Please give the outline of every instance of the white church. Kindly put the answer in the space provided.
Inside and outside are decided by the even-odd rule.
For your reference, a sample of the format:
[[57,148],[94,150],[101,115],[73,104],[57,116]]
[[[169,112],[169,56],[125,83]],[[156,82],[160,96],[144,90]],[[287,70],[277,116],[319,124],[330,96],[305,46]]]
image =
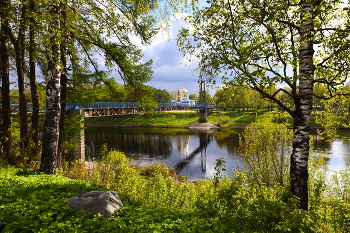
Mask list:
[[179,89],[175,91],[169,92],[172,97],[172,99],[171,103],[178,104],[184,104],[191,105],[195,105],[195,100],[191,100],[190,101],[188,92],[184,87],[181,89]]

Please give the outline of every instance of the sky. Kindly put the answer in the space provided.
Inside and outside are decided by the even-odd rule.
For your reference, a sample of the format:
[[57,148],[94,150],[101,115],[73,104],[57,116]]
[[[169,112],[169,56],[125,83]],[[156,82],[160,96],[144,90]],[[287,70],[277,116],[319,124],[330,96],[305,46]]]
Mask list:
[[[176,37],[178,32],[182,26],[185,26],[184,22],[180,20],[172,20],[170,24],[170,28],[168,32],[168,35],[159,33],[150,45],[146,47],[144,51],[145,53],[143,61],[153,60],[153,72],[154,70],[153,79],[149,82],[145,84],[160,89],[164,89],[170,92],[183,87],[188,90],[189,94],[198,93],[199,89],[198,78],[199,80],[199,71],[195,71],[199,62],[197,61],[190,63],[185,59],[179,50],[176,43]],[[216,91],[210,87],[209,92],[213,95]]]

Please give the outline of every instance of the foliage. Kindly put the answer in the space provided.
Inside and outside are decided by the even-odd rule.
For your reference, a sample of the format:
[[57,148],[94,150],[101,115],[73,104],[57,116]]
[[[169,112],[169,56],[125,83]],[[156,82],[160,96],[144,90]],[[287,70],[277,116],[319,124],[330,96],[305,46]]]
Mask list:
[[190,94],[189,97],[190,100],[194,100],[196,104],[197,102],[198,104],[199,99],[199,95],[196,93],[192,93],[194,94]]
[[[77,148],[79,144],[80,141],[81,143],[81,133],[84,129],[84,123],[83,125],[84,119],[84,112],[79,110],[68,110],[68,114],[66,115],[65,120],[64,135],[66,135],[66,141],[65,139],[62,146],[64,150],[67,150]],[[75,115],[73,115],[77,113],[79,114]]]
[[143,175],[153,177],[159,175],[163,177],[167,177],[172,176],[170,177],[176,178],[176,173],[175,169],[169,167],[165,164],[157,162],[153,164],[145,166],[141,168],[141,175]]
[[219,102],[216,106],[220,109],[226,109],[226,103],[224,102]]
[[[127,95],[126,90],[123,85],[116,82],[114,78],[107,78],[107,74],[103,72],[98,72],[93,73],[75,74],[74,77],[74,91],[70,93],[68,97],[67,102],[72,102],[78,104],[87,104],[95,102],[127,102]],[[103,81],[101,81],[101,76]]]
[[213,180],[215,185],[218,185],[222,179],[226,177],[227,176],[223,173],[226,171],[226,164],[225,166],[226,161],[222,158],[218,158],[220,159],[216,159],[215,169],[216,173],[214,174],[214,178]]
[[[229,87],[219,89],[215,92],[214,99],[215,104],[217,107],[220,103],[224,103],[226,108],[232,108],[237,109],[239,108],[244,109],[255,108],[260,109],[264,109],[276,107],[276,104],[270,102],[265,99],[261,98],[260,94],[256,91],[249,89],[244,86],[235,86]],[[275,87],[271,89],[271,92],[277,88]]]
[[170,94],[167,90],[163,89],[163,90],[161,89],[151,88],[152,93],[151,95],[155,102],[156,103],[170,103],[172,99],[171,95]]
[[211,104],[213,103],[213,99],[209,92],[207,91],[201,91],[200,93],[199,91],[198,99],[196,103],[197,104]]
[[240,138],[239,148],[239,152],[241,156],[250,178],[257,184],[260,186],[272,187],[276,185],[286,185],[289,181],[289,157],[291,153],[291,145],[293,137],[292,131],[282,125],[277,125],[269,124],[261,128],[254,124],[245,128],[244,132]]
[[320,106],[323,108],[315,112],[316,118],[316,122],[320,123],[325,129],[318,132],[329,138],[335,139],[334,138],[338,137],[337,130],[339,128],[346,128],[350,126],[349,103],[349,96],[348,98],[350,86],[348,85],[341,89],[342,95],[339,95],[332,98],[320,101]]
[[[348,7],[344,5],[343,1],[319,0],[303,1],[286,1],[282,0],[268,1],[258,1],[230,0],[228,1],[208,1],[209,6],[197,9],[196,13],[185,17],[187,22],[190,26],[181,30],[178,37],[178,44],[184,55],[191,60],[195,58],[199,60],[200,79],[206,79],[215,84],[218,78],[229,87],[241,86],[257,91],[261,96],[274,102],[293,118],[294,137],[292,155],[290,159],[290,183],[291,191],[300,198],[300,208],[306,210],[308,206],[308,169],[310,121],[313,107],[314,87],[317,83],[326,85],[326,96],[318,96],[325,99],[342,93],[340,89],[346,82],[349,74],[350,60],[349,40],[350,30],[343,30],[349,27]],[[273,89],[278,83],[283,83],[287,86]],[[287,101],[280,99],[280,93],[286,94]]]
[[232,118],[231,118],[225,114],[221,113],[220,113],[216,115],[214,119],[214,117],[210,117],[210,120],[213,120],[221,125],[224,125],[230,122],[231,120],[232,122]]
[[[30,142],[27,149],[26,147],[24,151],[20,149],[20,147],[16,147],[12,148],[10,155],[7,159],[11,161],[11,163],[16,165],[17,167],[21,168],[36,167],[37,165],[37,161],[40,155],[41,151],[41,143],[37,147],[31,140]],[[18,144],[24,141],[25,139],[21,139],[20,136],[20,120],[18,116],[19,115],[14,115],[11,119],[11,126],[8,130],[12,133],[8,136],[10,136],[10,139],[13,143]],[[0,159],[4,159],[4,153],[0,154]],[[28,137],[30,137],[33,132],[28,133]],[[0,147],[2,143],[0,141]],[[31,152],[35,151],[35,153]]]

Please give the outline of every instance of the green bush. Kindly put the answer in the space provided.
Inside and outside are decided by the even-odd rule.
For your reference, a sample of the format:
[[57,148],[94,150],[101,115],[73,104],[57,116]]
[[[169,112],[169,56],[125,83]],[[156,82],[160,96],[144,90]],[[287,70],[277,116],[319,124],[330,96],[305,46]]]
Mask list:
[[263,127],[259,127],[253,124],[247,127],[246,127],[241,137],[240,136],[239,150],[242,160],[253,182],[261,186],[265,185],[271,187],[278,184],[280,185],[284,185],[288,184],[289,176],[289,162],[292,146],[291,148],[293,136],[292,131],[282,125],[269,124]]
[[171,168],[169,167],[165,164],[157,162],[158,163],[156,163],[142,167],[141,171],[141,175],[143,175],[153,177],[157,175],[161,175],[163,177],[168,177],[170,176],[176,178],[176,172],[174,168]]
[[226,107],[226,103],[224,102],[220,102],[219,101],[218,108],[223,109],[227,108]]

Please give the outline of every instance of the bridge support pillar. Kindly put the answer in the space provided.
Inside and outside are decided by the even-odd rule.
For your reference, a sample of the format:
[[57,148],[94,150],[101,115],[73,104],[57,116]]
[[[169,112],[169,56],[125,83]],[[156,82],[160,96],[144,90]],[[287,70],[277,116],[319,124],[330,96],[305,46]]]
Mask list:
[[[68,135],[68,139],[66,140],[73,141],[73,143],[75,143],[76,148],[70,150],[71,159],[75,160],[79,160],[80,162],[84,162],[85,160],[85,138],[83,126],[84,126],[84,119],[83,117],[80,123],[81,125],[81,130],[73,133],[72,135]],[[78,115],[79,115],[83,114],[83,110],[79,109],[69,109],[68,112],[67,116],[70,118],[72,118]]]
[[199,110],[199,116],[200,122],[207,122],[208,112],[207,108],[206,107],[204,108]]

